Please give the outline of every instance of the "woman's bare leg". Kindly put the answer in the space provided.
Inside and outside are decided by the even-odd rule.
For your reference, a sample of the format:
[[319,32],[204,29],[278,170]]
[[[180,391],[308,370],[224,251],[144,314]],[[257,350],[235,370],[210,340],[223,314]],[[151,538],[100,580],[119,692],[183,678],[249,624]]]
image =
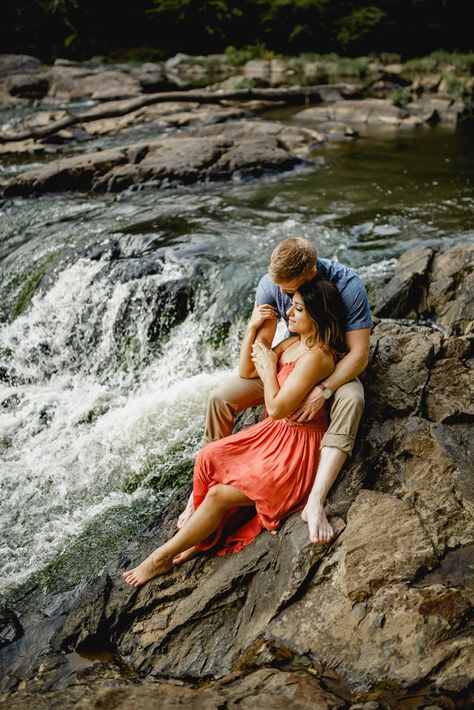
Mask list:
[[222,484],[217,484],[210,488],[203,502],[184,525],[169,541],[158,548],[137,567],[125,572],[123,576],[130,585],[136,587],[141,586],[153,577],[171,571],[173,564],[173,559],[183,552],[206,539],[219,525],[226,511],[234,507],[249,506],[255,504],[235,486]]
[[186,506],[184,510],[180,515],[178,519],[177,524],[178,529],[181,529],[186,522],[190,518],[194,511],[193,493],[192,490],[188,500]]
[[173,565],[179,565],[191,559],[198,553],[198,549],[196,545],[195,545],[178,554],[177,556],[173,557],[172,561]]

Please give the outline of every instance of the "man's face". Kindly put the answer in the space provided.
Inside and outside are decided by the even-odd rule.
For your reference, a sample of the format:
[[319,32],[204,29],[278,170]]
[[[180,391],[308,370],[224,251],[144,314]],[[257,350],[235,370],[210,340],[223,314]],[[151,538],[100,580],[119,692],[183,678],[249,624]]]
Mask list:
[[317,271],[315,267],[310,273],[294,279],[290,281],[281,282],[276,284],[282,292],[291,296],[296,292],[303,283],[310,280],[316,275]]
[[307,279],[303,278],[297,278],[290,281],[286,282],[279,283],[277,284],[282,292],[290,296],[294,296],[293,295],[304,282]]

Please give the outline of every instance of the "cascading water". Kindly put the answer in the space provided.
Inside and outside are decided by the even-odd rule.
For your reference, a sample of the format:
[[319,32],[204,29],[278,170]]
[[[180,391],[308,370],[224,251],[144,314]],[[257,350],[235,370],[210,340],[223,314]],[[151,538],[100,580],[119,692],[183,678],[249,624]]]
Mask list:
[[[205,269],[196,257],[190,260],[164,250],[153,252],[153,266],[147,256],[137,254],[137,238],[132,251],[123,245],[120,254],[110,250],[110,239],[95,247],[92,258],[80,257],[58,273],[45,292],[35,296],[28,310],[4,326],[0,333],[0,347],[3,354],[4,382],[0,385],[2,468],[2,527],[5,531],[0,549],[0,560],[6,586],[17,584],[65,549],[68,543],[82,533],[91,520],[112,508],[129,508],[143,504],[147,511],[159,502],[160,492],[149,483],[191,457],[198,445],[208,390],[222,375],[217,361],[232,359],[237,350],[239,321],[235,321],[222,346],[208,343],[212,328],[209,319],[220,291],[218,279],[211,279],[216,267],[211,261]],[[202,269],[217,287],[210,292],[198,270]]]
[[426,178],[433,173],[434,149],[418,136],[410,145],[423,147],[416,182],[406,177],[416,161],[411,153],[400,152],[393,136],[380,147],[374,138],[372,155],[350,145],[334,148],[310,171],[250,183],[129,193],[113,197],[57,196],[7,202],[0,207],[1,322],[0,333],[0,566],[3,590],[14,589],[83,540],[83,554],[75,559],[79,578],[95,573],[123,541],[152,518],[172,486],[191,473],[192,459],[199,446],[209,389],[236,366],[241,329],[252,305],[254,289],[276,242],[295,233],[314,240],[322,256],[335,257],[357,268],[372,291],[391,273],[395,259],[404,249],[427,238],[433,243],[473,239],[471,172],[459,183],[457,162],[465,149],[453,148],[452,163],[443,162],[435,187]]

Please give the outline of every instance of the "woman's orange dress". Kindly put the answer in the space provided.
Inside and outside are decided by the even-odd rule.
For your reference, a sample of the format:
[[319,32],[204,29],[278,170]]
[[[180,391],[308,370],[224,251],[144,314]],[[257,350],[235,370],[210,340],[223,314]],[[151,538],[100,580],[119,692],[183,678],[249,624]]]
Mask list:
[[[320,442],[328,426],[328,413],[325,405],[313,420],[307,423],[294,425],[267,417],[260,422],[244,430],[208,444],[200,451],[195,461],[193,497],[195,510],[201,504],[210,488],[218,483],[234,485],[255,503],[255,508],[235,508],[229,511],[216,531],[197,547],[201,550],[216,548],[218,554],[235,553],[251,542],[265,528],[272,532],[280,527],[282,521],[296,511],[304,507],[312,487],[319,459]],[[295,360],[285,363],[278,363],[277,379],[280,386],[294,368]]]

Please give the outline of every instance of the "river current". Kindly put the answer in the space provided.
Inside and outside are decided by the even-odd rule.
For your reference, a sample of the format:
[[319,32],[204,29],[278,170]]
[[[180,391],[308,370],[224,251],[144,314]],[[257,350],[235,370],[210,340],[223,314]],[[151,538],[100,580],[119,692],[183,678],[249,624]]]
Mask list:
[[[286,236],[301,235],[313,241],[322,257],[335,258],[357,269],[375,300],[378,287],[391,275],[396,260],[405,250],[421,242],[438,245],[474,240],[474,138],[471,131],[436,127],[413,132],[371,130],[354,141],[329,144],[314,154],[312,165],[286,174],[252,181],[127,192],[117,195],[63,194],[5,201],[1,206],[0,237],[0,565],[3,593],[47,579],[47,572],[61,567],[65,585],[96,573],[112,554],[155,516],[172,488],[191,476],[193,458],[199,446],[208,392],[222,377],[236,369],[240,335],[253,303],[254,291],[274,245]],[[25,167],[10,162],[1,166],[3,177]]]

